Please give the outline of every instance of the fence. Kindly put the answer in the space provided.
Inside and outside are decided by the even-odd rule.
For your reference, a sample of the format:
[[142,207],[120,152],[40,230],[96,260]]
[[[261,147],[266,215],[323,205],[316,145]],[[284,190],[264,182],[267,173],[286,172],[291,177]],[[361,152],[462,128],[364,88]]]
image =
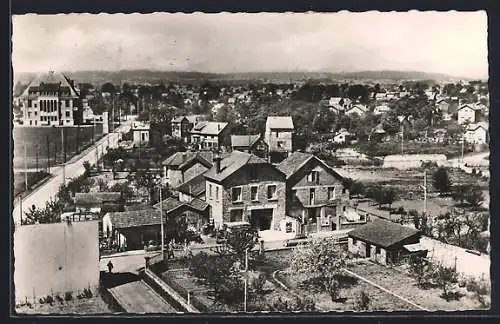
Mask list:
[[101,293],[101,289],[100,285],[90,285],[86,288],[69,291],[61,292],[55,292],[51,290],[49,294],[45,295],[37,295],[37,294],[34,288],[32,296],[15,296],[15,303],[16,307],[21,306],[30,305],[36,310],[37,305],[45,304],[70,303],[75,300],[87,298],[91,298],[95,296],[99,296]]

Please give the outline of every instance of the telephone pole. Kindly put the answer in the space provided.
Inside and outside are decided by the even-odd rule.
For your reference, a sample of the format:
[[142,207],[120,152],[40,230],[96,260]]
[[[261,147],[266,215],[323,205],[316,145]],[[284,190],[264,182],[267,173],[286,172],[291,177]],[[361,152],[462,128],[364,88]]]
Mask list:
[[27,155],[26,142],[24,142],[24,165],[25,171],[24,169],[25,186],[25,190],[27,193],[28,189],[28,185],[27,170]]
[[64,186],[65,184],[66,176],[65,172],[66,156],[65,144],[64,133],[64,129],[65,128],[61,127],[61,131],[62,149],[63,156],[62,173],[62,178],[63,176],[62,182]]
[[50,143],[48,135],[46,137],[47,153],[47,172],[50,173]]
[[461,163],[465,162],[464,161],[464,144],[465,140],[464,136],[462,136],[461,145]]
[[40,171],[39,170],[39,147],[37,143],[36,148],[36,172]]

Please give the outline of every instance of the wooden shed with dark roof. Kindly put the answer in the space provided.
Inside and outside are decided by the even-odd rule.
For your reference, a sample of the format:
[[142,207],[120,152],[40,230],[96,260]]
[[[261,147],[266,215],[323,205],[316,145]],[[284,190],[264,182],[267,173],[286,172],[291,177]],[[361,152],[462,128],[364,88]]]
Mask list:
[[396,264],[411,256],[426,256],[427,250],[420,245],[421,232],[413,228],[384,220],[377,219],[348,233],[348,250],[352,253],[382,264]]

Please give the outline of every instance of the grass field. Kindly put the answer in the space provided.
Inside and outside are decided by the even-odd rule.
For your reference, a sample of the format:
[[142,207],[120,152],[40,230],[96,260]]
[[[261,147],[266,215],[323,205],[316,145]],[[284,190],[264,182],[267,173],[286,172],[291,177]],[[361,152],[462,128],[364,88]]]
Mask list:
[[[13,165],[14,168],[24,168],[26,163],[26,168],[35,168],[38,153],[38,164],[40,168],[46,168],[48,159],[51,166],[55,164],[63,162],[64,158],[62,146],[61,128],[65,134],[66,158],[68,160],[89,145],[92,141],[94,130],[93,125],[83,125],[79,127],[74,126],[70,127],[15,127],[13,130],[13,150],[14,154]],[[96,125],[95,132],[95,139],[100,138],[102,134],[102,125]],[[26,143],[26,159],[24,149]]]
[[[24,192],[26,188],[25,187],[25,174],[22,172],[16,172],[13,177],[14,187],[14,197],[17,197],[19,194]],[[51,175],[43,171],[39,171],[41,172],[28,172],[27,174],[28,186],[28,191],[35,184],[41,181]]]

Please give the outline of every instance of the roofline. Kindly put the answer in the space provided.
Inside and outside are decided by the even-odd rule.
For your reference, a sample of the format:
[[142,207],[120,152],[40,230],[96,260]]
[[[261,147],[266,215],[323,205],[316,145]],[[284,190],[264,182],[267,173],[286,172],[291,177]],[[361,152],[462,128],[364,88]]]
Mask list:
[[417,235],[421,236],[422,234],[419,232],[412,234],[408,235],[401,239],[396,242],[389,245],[384,244],[380,244],[380,242],[375,242],[369,239],[367,239],[363,237],[357,236],[356,233],[349,232],[348,235],[359,240],[361,240],[371,244],[377,245],[384,248],[389,248],[404,240],[413,236]]

